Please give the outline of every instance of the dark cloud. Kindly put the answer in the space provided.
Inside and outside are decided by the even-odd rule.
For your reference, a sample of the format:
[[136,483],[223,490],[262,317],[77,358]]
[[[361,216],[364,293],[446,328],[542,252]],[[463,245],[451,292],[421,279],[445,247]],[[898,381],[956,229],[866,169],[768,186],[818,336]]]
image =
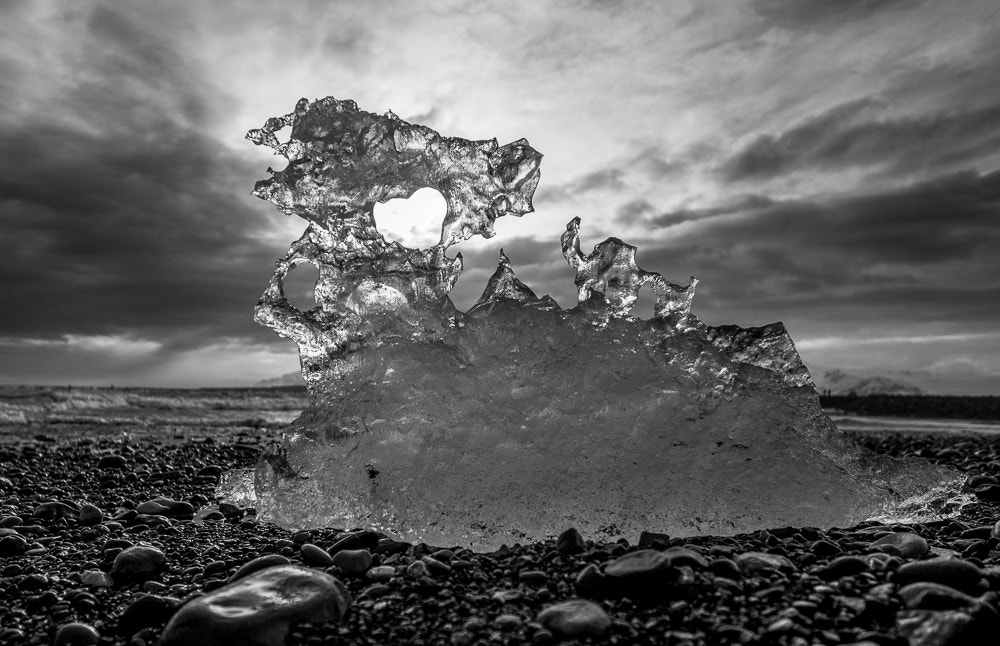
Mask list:
[[226,104],[226,99],[208,91],[184,59],[155,34],[100,6],[89,17],[77,49],[85,64],[53,105],[42,106],[16,124],[0,123],[0,207],[4,211],[5,235],[0,238],[0,277],[10,306],[0,318],[0,337],[60,338],[64,334],[98,335],[119,334],[156,339],[171,348],[197,347],[223,336],[247,336],[269,341],[273,337],[250,322],[251,312],[278,251],[252,237],[250,231],[262,229],[267,207],[247,195],[260,171],[204,134],[203,129]]
[[883,171],[902,173],[913,170],[941,168],[975,159],[1000,147],[1000,92],[995,105],[972,109],[958,109],[934,114],[880,119],[877,115],[881,105],[873,99],[862,99],[841,104],[801,122],[781,133],[759,135],[721,166],[722,175],[730,181],[766,178],[806,169],[841,169],[854,166],[881,166]]
[[984,174],[968,172],[954,174],[901,189],[821,201],[784,201],[760,204],[726,218],[711,218],[697,212],[692,219],[705,221],[696,229],[652,249],[639,248],[644,267],[678,277],[693,273],[703,280],[698,306],[711,322],[724,322],[735,315],[743,323],[793,316],[816,324],[833,320],[847,322],[882,321],[887,327],[912,322],[943,323],[962,321],[972,325],[996,324],[995,302],[1000,292],[1000,260],[995,252],[1000,243],[1000,171]]
[[693,209],[682,209],[649,216],[644,219],[647,224],[657,228],[661,228],[673,226],[686,222],[702,220],[715,217],[755,211],[775,204],[774,200],[760,195],[751,194],[739,197],[733,200],[720,205],[710,207]]
[[770,23],[786,28],[801,29],[811,29],[828,28],[830,23],[841,23],[863,19],[892,8],[910,6],[920,4],[923,0],[840,0],[832,2],[823,0],[753,0],[752,5],[755,11]]
[[643,221],[646,216],[653,212],[655,208],[648,200],[639,198],[625,203],[617,208],[615,217],[615,221],[627,225],[634,224]]

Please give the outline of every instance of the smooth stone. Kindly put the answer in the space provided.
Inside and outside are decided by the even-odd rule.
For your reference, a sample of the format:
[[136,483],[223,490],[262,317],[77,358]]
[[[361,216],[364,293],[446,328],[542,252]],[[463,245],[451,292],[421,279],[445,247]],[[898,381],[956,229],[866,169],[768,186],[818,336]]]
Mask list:
[[88,570],[80,573],[79,577],[82,584],[92,587],[113,587],[114,581],[110,575],[100,570]]
[[314,544],[310,543],[303,543],[299,549],[303,559],[308,564],[323,567],[328,567],[336,562],[325,550]]
[[611,627],[611,619],[600,605],[591,601],[582,599],[573,599],[543,608],[536,621],[557,636],[568,638],[577,638],[600,637]]
[[275,554],[268,554],[256,558],[248,562],[236,570],[233,575],[229,578],[228,583],[232,583],[253,573],[266,568],[282,565],[288,565],[292,562],[287,558],[281,555]]
[[643,530],[640,534],[638,542],[638,547],[651,547],[658,543],[664,546],[669,543],[670,537],[668,534]]
[[167,516],[189,516],[194,514],[194,508],[190,503],[159,497],[152,500],[144,502],[136,506],[135,511],[139,514]]
[[689,568],[673,566],[669,555],[655,550],[641,550],[627,553],[608,563],[603,568],[602,584],[596,589],[598,596],[632,597],[661,596],[670,594],[676,591],[678,587],[687,583],[691,572]]
[[14,534],[0,537],[0,556],[14,556],[22,554],[28,549],[29,543],[24,537],[19,534]]
[[993,526],[990,536],[993,538],[1000,538],[1000,521],[997,521]]
[[122,470],[126,468],[127,464],[125,458],[119,455],[106,455],[101,458],[98,463],[98,468],[106,470]]
[[101,636],[95,628],[87,624],[76,622],[61,625],[56,632],[53,642],[53,646],[91,646],[99,643]]
[[187,603],[175,613],[163,631],[159,646],[227,646],[235,643],[244,646],[282,646],[291,624],[300,622],[323,623],[339,621],[350,605],[350,597],[345,586],[334,577],[322,571],[294,565],[279,565],[255,572]]
[[451,566],[431,556],[424,556],[421,560],[425,563],[431,576],[441,576],[449,574],[452,570]]
[[712,561],[709,565],[709,569],[715,576],[737,581],[742,578],[742,572],[738,564],[734,561],[728,558],[720,558]]
[[668,548],[661,553],[667,556],[670,560],[671,565],[678,566],[688,566],[697,569],[703,569],[708,567],[708,562],[706,558],[694,550],[689,548],[678,546]]
[[371,567],[372,559],[371,553],[366,549],[341,550],[332,556],[331,563],[336,566],[346,575],[350,575],[361,574],[365,572]]
[[174,615],[180,603],[175,599],[149,594],[144,594],[136,597],[127,605],[118,618],[117,628],[119,633],[128,637],[145,628],[162,626]]
[[102,510],[92,504],[86,503],[81,506],[78,518],[78,524],[85,526],[89,526],[98,524],[102,522],[104,518]]
[[410,564],[406,569],[406,575],[413,578],[418,578],[431,576],[429,570],[426,564],[421,560],[417,560]]
[[977,602],[975,598],[948,586],[929,582],[919,582],[906,585],[898,590],[898,594],[908,609],[940,610],[957,609],[967,607]]
[[827,581],[831,581],[845,577],[855,575],[869,570],[869,564],[863,557],[852,555],[844,555],[836,558],[814,572],[819,577]]
[[899,549],[901,556],[908,558],[913,558],[922,556],[929,552],[929,546],[926,540],[922,537],[914,533],[908,532],[898,532],[886,535],[872,542],[872,546],[891,545]]
[[976,497],[982,500],[993,502],[1000,502],[1000,485],[996,484],[988,484],[977,487],[974,491]]
[[371,530],[361,530],[344,535],[331,546],[328,551],[332,555],[342,550],[349,549],[366,549],[373,550],[377,547],[380,538],[378,534]]
[[523,624],[522,619],[516,615],[508,613],[504,613],[497,616],[492,622],[495,627],[504,632],[513,632],[519,629]]
[[382,565],[384,566],[377,566],[369,569],[366,576],[373,581],[382,582],[387,582],[396,576],[396,569],[392,566]]
[[63,502],[53,501],[40,504],[32,512],[32,517],[50,521],[58,519],[64,519],[75,518],[79,511]]
[[896,573],[896,582],[902,586],[917,582],[929,582],[941,584],[971,595],[979,594],[982,575],[981,569],[972,563],[957,559],[937,558],[928,560],[908,563],[900,567]]
[[975,620],[967,613],[956,610],[939,611],[927,610],[907,610],[897,614],[896,631],[899,636],[905,639],[908,646],[976,646],[996,643],[992,638],[977,634]]
[[575,528],[571,527],[560,534],[556,542],[556,550],[562,554],[577,554],[586,551],[586,543],[581,533]]
[[994,476],[986,474],[974,474],[967,477],[964,484],[964,488],[971,491],[981,486],[988,485],[994,485],[999,484]]
[[792,571],[796,569],[793,563],[785,556],[763,552],[746,552],[736,556],[735,560],[743,573],[752,575],[769,570],[788,571]]
[[166,558],[163,552],[153,547],[144,545],[137,545],[125,549],[115,557],[110,573],[116,582],[144,581],[154,577],[165,566]]
[[813,542],[809,548],[812,553],[821,558],[832,556],[842,553],[842,548],[837,544],[825,539],[821,539]]

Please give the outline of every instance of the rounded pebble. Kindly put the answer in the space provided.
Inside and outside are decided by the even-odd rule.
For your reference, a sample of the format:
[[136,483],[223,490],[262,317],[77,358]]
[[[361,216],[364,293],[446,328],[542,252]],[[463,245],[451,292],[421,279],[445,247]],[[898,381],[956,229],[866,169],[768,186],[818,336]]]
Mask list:
[[538,623],[556,635],[567,638],[577,638],[600,637],[611,627],[611,619],[600,605],[589,600],[573,599],[549,606],[542,610],[537,619]]
[[90,646],[96,644],[100,641],[101,637],[97,630],[88,624],[75,622],[61,625],[56,632],[53,642],[53,646]]
[[901,556],[908,558],[914,558],[922,556],[929,552],[929,546],[926,540],[914,533],[906,532],[897,532],[881,537],[872,543],[873,546],[890,545],[897,547],[899,549]]
[[140,545],[126,548],[116,556],[110,572],[111,576],[118,582],[144,581],[154,577],[165,566],[166,558],[163,552],[153,547],[144,545]]
[[222,646],[241,643],[257,646],[280,646],[284,643],[290,624],[305,621],[320,623],[337,621],[345,614],[351,599],[344,585],[325,572],[293,565],[280,565],[261,570],[188,602],[175,613],[163,631],[159,646]]
[[256,558],[248,562],[242,566],[229,578],[228,582],[230,583],[263,569],[280,565],[287,565],[291,563],[289,559],[283,556],[275,554],[268,554]]
[[908,563],[900,567],[896,573],[896,582],[902,586],[917,582],[929,582],[941,584],[971,595],[979,594],[980,582],[983,573],[980,568],[969,562],[957,559],[943,558],[936,558],[927,560]]
[[371,567],[372,559],[370,551],[366,549],[352,549],[339,551],[332,556],[331,563],[339,568],[341,572],[347,575],[351,575],[364,573]]
[[300,550],[304,562],[308,564],[323,567],[329,567],[335,563],[334,559],[324,550],[315,544],[309,543],[305,543],[301,545]]

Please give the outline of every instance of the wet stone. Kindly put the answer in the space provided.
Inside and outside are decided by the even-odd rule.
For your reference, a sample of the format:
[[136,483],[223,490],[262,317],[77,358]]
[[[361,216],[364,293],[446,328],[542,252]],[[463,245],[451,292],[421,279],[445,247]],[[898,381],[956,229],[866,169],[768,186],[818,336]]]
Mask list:
[[114,581],[110,575],[100,570],[89,570],[80,573],[79,577],[81,583],[87,586],[99,588],[104,587],[113,587]]
[[300,551],[304,562],[308,564],[323,567],[327,567],[335,564],[335,559],[328,553],[317,545],[310,543],[305,543],[300,546]]
[[852,555],[845,555],[834,559],[824,566],[815,571],[816,575],[825,580],[830,581],[862,573],[869,569],[868,563],[863,557]]
[[98,524],[102,522],[104,517],[103,512],[97,507],[91,504],[83,504],[80,508],[78,519],[78,523],[83,526],[89,526]]
[[137,597],[125,607],[118,619],[118,632],[124,636],[128,637],[145,628],[162,626],[170,619],[177,609],[179,604],[176,599],[150,594],[144,594]]
[[897,584],[904,585],[917,582],[929,582],[936,583],[951,587],[967,594],[974,595],[980,592],[980,584],[982,577],[982,572],[980,568],[969,562],[957,559],[940,558],[908,563],[900,567],[896,573]]
[[900,555],[906,558],[914,558],[922,556],[930,551],[927,541],[917,534],[908,532],[897,532],[881,537],[872,543],[873,546],[891,545],[899,549]]
[[127,466],[127,462],[124,457],[117,455],[108,455],[101,458],[98,463],[98,469],[105,470],[124,470]]
[[282,565],[287,565],[291,563],[289,559],[283,556],[275,554],[268,554],[254,559],[241,566],[229,579],[229,583],[245,577],[255,572],[271,567]]
[[760,573],[766,571],[792,571],[796,569],[794,564],[786,557],[780,555],[762,552],[746,552],[736,556],[735,560],[743,573],[751,575]]
[[163,632],[159,646],[223,646],[240,643],[262,646],[282,646],[291,624],[304,621],[323,623],[338,621],[348,609],[350,598],[344,585],[325,572],[292,565],[283,565],[258,571],[201,597],[188,602],[175,613]]
[[139,545],[126,548],[115,557],[110,573],[116,582],[141,582],[154,577],[162,570],[166,562],[166,558],[163,552],[151,546]]
[[97,630],[88,624],[74,622],[60,626],[57,630],[53,642],[53,646],[87,646],[98,644],[101,638]]
[[367,571],[371,567],[372,559],[371,553],[366,549],[349,549],[336,552],[331,559],[331,564],[337,566],[341,572],[347,575],[361,574]]
[[560,534],[556,542],[556,547],[557,551],[563,554],[577,554],[586,551],[586,543],[581,533],[575,528],[571,527]]
[[588,600],[578,599],[573,599],[543,608],[536,621],[557,636],[570,639],[583,638],[597,638],[603,635],[611,626],[611,619],[602,607],[598,604]]
[[898,594],[908,609],[945,610],[967,607],[977,602],[975,598],[949,586],[928,582],[919,582],[906,585],[899,589]]
[[982,646],[995,643],[980,633],[973,618],[966,612],[955,610],[936,611],[932,610],[910,610],[899,613],[897,617],[896,631],[911,646]]

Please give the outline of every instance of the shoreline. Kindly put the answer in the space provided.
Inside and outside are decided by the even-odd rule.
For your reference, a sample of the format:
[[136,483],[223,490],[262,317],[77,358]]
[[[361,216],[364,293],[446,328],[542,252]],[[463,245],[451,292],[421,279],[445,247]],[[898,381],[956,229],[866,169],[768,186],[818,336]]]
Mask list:
[[[551,540],[484,554],[454,548],[449,555],[425,545],[372,546],[373,563],[392,568],[394,575],[384,582],[311,564],[301,548],[306,542],[328,550],[347,534],[331,528],[294,533],[233,510],[215,520],[138,516],[134,508],[159,496],[189,503],[196,514],[211,506],[216,478],[197,474],[252,465],[265,432],[246,426],[160,439],[69,435],[62,439],[37,433],[0,444],[0,518],[18,517],[19,525],[0,520],[25,538],[25,549],[20,554],[4,553],[0,582],[0,643],[50,644],[59,626],[75,620],[90,625],[102,635],[100,644],[154,644],[165,621],[184,600],[218,588],[243,564],[263,554],[282,554],[294,563],[333,572],[349,589],[354,602],[339,624],[293,626],[287,644],[555,644],[559,638],[538,621],[543,608],[588,592],[612,620],[603,636],[562,643],[656,644],[770,644],[901,643],[902,618],[923,612],[931,622],[942,617],[940,609],[907,608],[898,583],[900,567],[936,555],[970,564],[981,574],[977,605],[996,611],[1000,585],[1000,542],[992,525],[1000,518],[1000,504],[983,500],[967,507],[957,519],[905,525],[864,524],[844,529],[778,528],[734,536],[648,539],[645,545],[585,543],[580,553],[562,553]],[[628,553],[686,548],[698,555],[683,571],[691,576],[674,598],[652,602],[619,591],[589,592],[577,581],[588,565],[603,566]],[[1000,437],[858,435],[859,441],[882,454],[924,456],[967,473],[1000,474]],[[166,555],[165,569],[146,581],[95,587],[84,582],[82,572],[109,571],[124,542],[157,546]],[[98,525],[85,527],[71,514],[49,519],[37,510],[60,501],[95,504],[106,518]],[[905,557],[875,542],[879,536],[903,531],[916,533],[928,542],[929,554]],[[752,569],[731,566],[753,551],[786,557],[791,567]],[[166,610],[137,623],[122,622],[143,594],[155,597]],[[417,561],[444,563],[418,577],[407,574]],[[101,459],[112,454],[124,457],[125,469],[101,468]],[[973,612],[976,627],[993,625]],[[844,576],[830,570],[848,563]]]

